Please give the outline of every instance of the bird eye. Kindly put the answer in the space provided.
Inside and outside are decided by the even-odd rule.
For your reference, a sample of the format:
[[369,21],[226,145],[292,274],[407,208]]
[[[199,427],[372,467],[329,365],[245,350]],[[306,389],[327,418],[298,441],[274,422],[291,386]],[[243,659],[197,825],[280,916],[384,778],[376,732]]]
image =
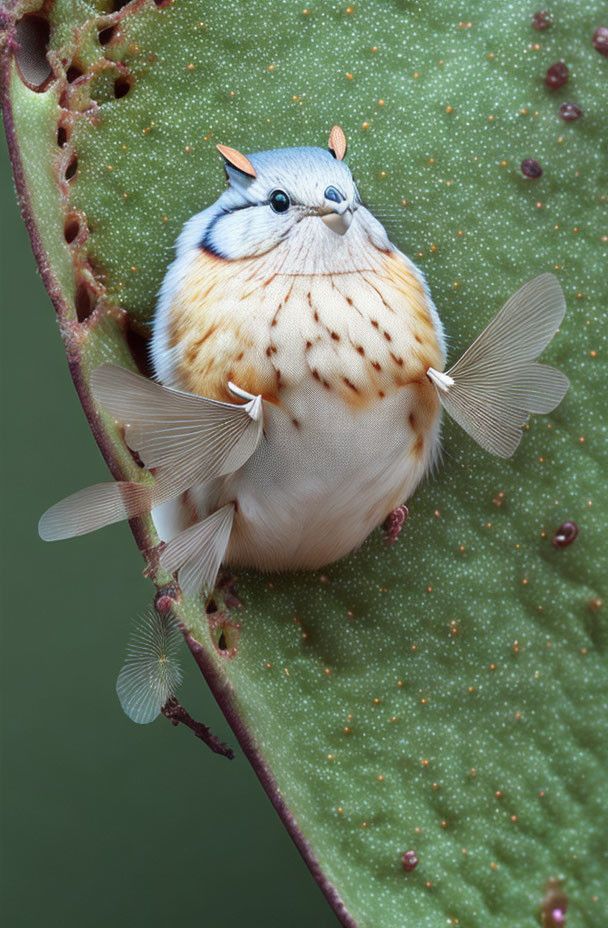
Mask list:
[[290,200],[288,195],[283,190],[276,190],[271,193],[269,200],[271,208],[276,212],[279,213],[285,212],[290,206]]
[[339,203],[345,198],[334,186],[329,186],[325,191],[325,198],[335,202]]

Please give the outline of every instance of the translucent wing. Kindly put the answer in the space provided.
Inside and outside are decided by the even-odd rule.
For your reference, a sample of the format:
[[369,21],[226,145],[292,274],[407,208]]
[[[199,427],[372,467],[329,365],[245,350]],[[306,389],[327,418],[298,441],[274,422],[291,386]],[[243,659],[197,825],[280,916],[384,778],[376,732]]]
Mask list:
[[130,448],[137,452],[147,468],[168,467],[179,470],[180,477],[188,486],[198,481],[234,472],[242,466],[257,447],[262,431],[262,397],[253,397],[245,404],[238,405],[216,401],[200,396],[181,392],[155,383],[144,377],[111,364],[105,364],[95,370],[91,378],[91,389],[96,400],[116,418],[127,426],[125,438]]
[[178,579],[183,592],[189,595],[195,595],[203,589],[209,590],[213,588],[220,566],[228,545],[234,517],[234,505],[230,503],[217,510],[204,520],[195,524],[172,539],[161,552],[160,559],[161,566],[170,572],[178,571]]
[[126,439],[129,446],[138,453],[146,466],[157,470],[153,487],[128,482],[99,484],[77,492],[49,509],[38,522],[41,538],[51,541],[81,535],[118,521],[139,516],[177,496],[192,486],[238,470],[249,458],[259,443],[263,427],[262,396],[255,397],[229,384],[234,394],[249,401],[241,405],[219,402],[168,388],[114,365],[107,364],[95,369],[91,379],[91,389],[97,401],[126,426]]
[[39,522],[38,529],[40,537],[47,542],[82,535],[118,521],[134,518],[148,511],[152,504],[152,488],[146,485],[130,482],[99,483],[77,492],[57,503],[44,513]]
[[557,330],[565,313],[565,303],[560,284],[553,275],[543,274],[526,284],[510,298],[493,320],[447,373],[440,373],[431,368],[427,373],[436,387],[440,401],[448,413],[486,450],[505,458],[513,454],[522,438],[522,428],[531,413],[548,413],[560,403],[568,389],[569,381],[559,370],[535,361]]
[[174,696],[183,676],[176,656],[181,638],[179,628],[173,619],[152,610],[139,619],[127,647],[127,657],[116,681],[116,691],[124,712],[136,723],[145,724],[154,720],[170,697]]

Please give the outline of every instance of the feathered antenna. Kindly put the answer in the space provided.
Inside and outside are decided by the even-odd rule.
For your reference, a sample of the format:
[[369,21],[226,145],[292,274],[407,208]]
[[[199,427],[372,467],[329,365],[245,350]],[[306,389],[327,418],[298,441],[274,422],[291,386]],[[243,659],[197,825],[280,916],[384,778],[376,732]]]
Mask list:
[[256,178],[256,172],[253,166],[247,157],[235,149],[219,144],[216,147],[224,158],[232,167],[253,178]]
[[152,609],[139,618],[127,645],[127,657],[116,681],[116,691],[123,710],[130,719],[139,724],[151,723],[160,713],[169,700],[173,698],[182,678],[182,671],[176,656],[182,636],[177,624],[170,614],[164,616]]
[[346,154],[347,148],[347,142],[345,134],[339,125],[334,125],[330,132],[328,146],[330,153],[338,160],[343,160]]

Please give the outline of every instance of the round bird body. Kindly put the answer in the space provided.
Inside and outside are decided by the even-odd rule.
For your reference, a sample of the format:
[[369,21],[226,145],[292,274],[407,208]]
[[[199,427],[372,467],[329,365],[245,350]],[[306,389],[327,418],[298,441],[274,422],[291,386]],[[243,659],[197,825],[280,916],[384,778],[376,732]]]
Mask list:
[[529,413],[548,413],[561,402],[569,383],[561,372],[536,360],[557,331],[566,310],[562,289],[554,276],[545,273],[520,287],[447,373],[442,326],[421,274],[389,240],[382,226],[363,205],[344,157],[347,143],[341,128],[332,128],[328,152],[317,148],[284,149],[247,156],[220,145],[230,184],[214,205],[189,220],[177,242],[177,255],[163,282],[154,323],[152,357],[158,383],[113,365],[103,365],[91,374],[90,390],[97,403],[124,425],[125,441],[155,477],[153,483],[129,481],[95,484],[53,505],[41,518],[38,531],[46,541],[66,538],[151,512],[162,541],[158,563],[176,576],[185,594],[211,594],[221,562],[269,570],[312,569],[336,560],[361,544],[370,531],[408,498],[437,458],[441,406],[487,451],[506,459],[518,448]]
[[[421,274],[389,241],[384,229],[362,204],[348,167],[321,148],[298,148],[247,156],[256,178],[228,165],[230,186],[212,207],[189,220],[177,244],[177,256],[163,284],[155,320],[152,354],[156,375],[164,385],[219,400],[234,402],[228,383],[263,399],[264,436],[254,453],[238,471],[195,487],[153,512],[160,536],[166,541],[229,502],[236,506],[225,562],[267,569],[311,569],[338,559],[360,544],[389,512],[409,497],[434,460],[438,450],[440,403],[426,372],[431,367],[443,371],[445,352],[441,324]],[[273,207],[273,193],[281,209]]]

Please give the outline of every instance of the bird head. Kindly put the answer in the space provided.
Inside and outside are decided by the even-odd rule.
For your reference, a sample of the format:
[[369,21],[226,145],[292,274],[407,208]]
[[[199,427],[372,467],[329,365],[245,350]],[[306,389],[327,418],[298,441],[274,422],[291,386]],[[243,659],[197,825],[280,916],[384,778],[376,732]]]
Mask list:
[[328,150],[310,147],[279,149],[244,155],[234,149],[221,145],[217,146],[224,159],[229,186],[217,201],[205,227],[200,245],[217,256],[228,259],[246,258],[265,254],[288,240],[302,248],[313,240],[325,248],[332,247],[335,239],[347,234],[361,201],[350,170],[343,160],[346,150],[346,141],[343,131],[335,126],[330,133]]

